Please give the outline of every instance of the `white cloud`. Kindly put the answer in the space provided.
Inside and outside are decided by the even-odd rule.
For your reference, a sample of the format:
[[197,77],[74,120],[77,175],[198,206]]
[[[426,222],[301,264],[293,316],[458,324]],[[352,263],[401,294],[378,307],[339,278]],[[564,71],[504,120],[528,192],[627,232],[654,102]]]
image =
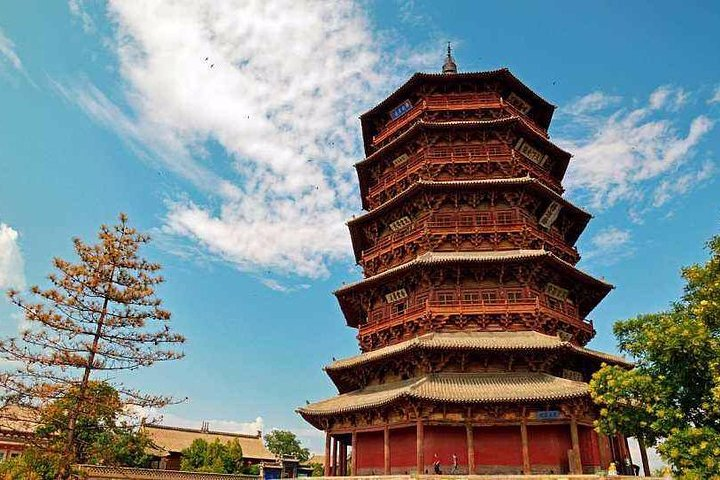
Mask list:
[[25,284],[24,267],[24,260],[18,242],[18,232],[4,223],[0,223],[0,289],[14,288],[19,289],[24,288]]
[[707,104],[713,104],[720,103],[720,85],[718,85],[715,89],[712,95],[708,100]]
[[2,29],[0,29],[0,60],[9,63],[11,67],[24,74],[24,68],[21,60],[15,50],[15,44],[10,38],[6,36]]
[[609,95],[599,91],[596,91],[578,98],[564,108],[561,112],[572,115],[581,115],[596,112],[604,109],[621,101],[621,97]]
[[630,234],[628,231],[619,229],[615,227],[611,227],[597,233],[592,240],[593,245],[598,248],[606,250],[609,249],[615,249],[626,245],[630,239]]
[[274,279],[268,278],[261,278],[260,282],[267,287],[272,290],[283,293],[289,293],[310,288],[310,284],[287,285],[278,281]]
[[715,165],[707,161],[699,170],[691,172],[661,181],[654,191],[653,202],[653,207],[660,207],[677,195],[682,195],[697,185],[711,178],[715,170]]
[[666,85],[657,88],[656,90],[652,92],[649,98],[649,107],[655,110],[663,108],[667,108],[673,111],[676,111],[680,108],[685,105],[689,97],[689,93],[682,89]]
[[[575,155],[569,168],[566,183],[569,193],[578,197],[595,209],[600,210],[613,206],[620,200],[631,200],[637,203],[643,202],[645,190],[654,188],[658,182],[680,175],[693,175],[698,178],[698,171],[707,167],[692,163],[695,148],[713,127],[714,122],[705,115],[695,116],[684,129],[675,110],[683,105],[688,94],[680,88],[660,87],[652,93],[646,106],[629,109],[622,107],[611,112],[594,115],[592,122],[582,122],[581,130],[572,132],[556,142]],[[571,116],[570,126],[576,128],[572,121],[573,108],[568,112]]]
[[631,235],[629,231],[613,227],[608,227],[595,234],[590,240],[591,247],[586,255],[583,256],[584,260],[605,265],[610,265],[632,254],[634,250],[631,244]]
[[[167,0],[145,3],[110,1],[107,14],[117,28],[114,42],[130,114],[86,81],[55,83],[56,89],[102,124],[118,132],[145,159],[156,162],[194,182],[208,197],[204,200],[184,198],[171,201],[163,231],[202,245],[207,251],[248,271],[270,268],[279,273],[294,273],[309,277],[326,276],[328,262],[351,256],[344,221],[360,207],[352,164],[362,157],[358,115],[407,75],[408,62],[423,62],[428,58],[398,46],[405,54],[385,61],[365,13],[353,2],[280,1],[276,2],[228,0],[178,1]],[[209,160],[208,142],[220,146],[226,158]],[[438,51],[437,64],[442,62],[442,53]]]
[[88,33],[91,33],[95,31],[95,25],[92,16],[88,12],[84,4],[83,0],[68,0],[68,7],[71,14],[80,20],[83,30]]

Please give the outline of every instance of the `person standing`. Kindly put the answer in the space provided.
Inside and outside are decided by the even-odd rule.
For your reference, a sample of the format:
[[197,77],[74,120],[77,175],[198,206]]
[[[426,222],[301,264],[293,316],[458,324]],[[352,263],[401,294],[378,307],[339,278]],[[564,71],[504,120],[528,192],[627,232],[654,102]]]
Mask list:
[[435,474],[440,475],[441,473],[439,456],[436,452],[434,455],[434,460],[433,464],[434,472]]
[[450,473],[454,475],[458,474],[458,458],[456,454],[454,452],[452,455],[452,468]]

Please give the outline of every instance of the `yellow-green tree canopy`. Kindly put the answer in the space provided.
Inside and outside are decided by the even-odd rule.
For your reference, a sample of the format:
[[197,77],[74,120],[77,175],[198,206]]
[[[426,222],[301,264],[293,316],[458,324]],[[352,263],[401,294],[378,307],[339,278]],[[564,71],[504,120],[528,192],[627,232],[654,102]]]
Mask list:
[[605,366],[595,374],[591,383],[591,390],[594,400],[602,407],[597,427],[601,432],[609,434],[619,432],[642,439],[649,445],[657,444],[660,455],[670,463],[677,474],[690,478],[707,479],[720,479],[720,235],[707,242],[711,257],[705,264],[692,265],[681,271],[686,283],[683,297],[667,311],[642,315],[616,323],[614,327],[620,350],[631,355],[636,364],[635,369],[629,371],[616,366]]
[[265,444],[269,451],[279,456],[291,456],[303,462],[308,460],[310,456],[309,450],[303,447],[300,441],[294,433],[286,430],[274,430],[264,436]]
[[243,457],[241,445],[236,439],[226,443],[221,443],[218,438],[211,442],[199,438],[194,440],[190,446],[182,451],[181,470],[200,472],[233,474],[236,473],[243,473],[244,470],[242,461]]

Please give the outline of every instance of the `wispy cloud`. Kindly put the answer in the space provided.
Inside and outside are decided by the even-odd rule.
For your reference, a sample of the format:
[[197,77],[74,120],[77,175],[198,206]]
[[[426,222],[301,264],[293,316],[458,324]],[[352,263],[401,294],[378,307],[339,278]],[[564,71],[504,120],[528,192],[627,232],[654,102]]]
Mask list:
[[0,289],[16,288],[19,289],[25,287],[24,261],[18,241],[18,232],[5,223],[0,223]]
[[575,115],[583,115],[596,112],[604,109],[610,106],[618,104],[622,98],[618,96],[611,95],[598,91],[596,91],[578,98],[568,105],[563,108],[562,112],[566,114]]
[[15,44],[0,28],[0,57],[4,62],[9,63],[10,66],[16,70],[24,73],[24,68],[21,60],[15,50]]
[[696,186],[711,178],[715,170],[715,165],[707,161],[699,170],[683,174],[674,178],[662,180],[658,186],[654,191],[652,206],[659,207],[663,205],[674,197],[686,193]]
[[609,265],[629,256],[634,252],[631,242],[631,235],[629,231],[615,227],[608,227],[595,234],[590,240],[591,248],[585,256],[583,257],[585,261],[605,265]]
[[305,289],[310,288],[310,284],[289,285],[282,283],[277,280],[269,278],[261,278],[260,280],[262,284],[272,290],[283,293],[290,293]]
[[83,0],[68,0],[68,7],[71,14],[79,20],[82,26],[83,30],[87,33],[91,33],[95,31],[95,23],[92,17],[88,12],[85,4]]
[[[110,0],[107,13],[117,29],[112,44],[126,88],[124,102],[113,101],[87,81],[55,82],[57,90],[101,124],[116,131],[142,156],[196,183],[203,191],[203,198],[185,196],[170,202],[163,231],[199,245],[211,254],[251,272],[270,267],[275,273],[297,274],[309,277],[326,276],[328,262],[351,257],[344,222],[359,206],[352,164],[362,156],[356,116],[386,93],[389,85],[398,84],[412,68],[425,67],[426,57],[405,48],[405,55],[388,60],[380,54],[379,41],[365,12],[353,1],[334,3],[290,0],[275,2],[163,0],[144,4]],[[224,157],[208,162],[208,144],[219,146]]]
[[8,74],[6,66],[10,67],[12,72],[19,73],[32,86],[37,88],[37,86],[30,77],[25,68],[20,57],[17,52],[15,43],[7,36],[0,27],[0,74]]
[[[714,123],[707,115],[695,115],[685,127],[676,113],[686,102],[688,94],[684,89],[664,86],[652,92],[644,106],[629,108],[619,105],[610,111],[606,109],[608,102],[603,94],[596,92],[573,103],[567,112],[574,130],[566,131],[558,143],[575,154],[569,170],[566,183],[569,193],[598,211],[613,206],[620,201],[633,200],[636,210],[643,210],[645,204],[660,206],[667,198],[660,202],[647,198],[646,191],[657,188],[658,183],[684,175],[704,180],[709,176],[699,173],[711,167],[693,162],[696,147],[713,127]],[[592,116],[592,121],[582,121],[579,131],[572,121],[573,115],[584,115],[586,120],[588,108],[601,105],[605,110]],[[673,193],[684,193],[688,189],[678,189]]]
[[708,99],[707,103],[710,104],[715,104],[720,103],[720,85],[719,85],[717,86],[716,86],[710,98]]

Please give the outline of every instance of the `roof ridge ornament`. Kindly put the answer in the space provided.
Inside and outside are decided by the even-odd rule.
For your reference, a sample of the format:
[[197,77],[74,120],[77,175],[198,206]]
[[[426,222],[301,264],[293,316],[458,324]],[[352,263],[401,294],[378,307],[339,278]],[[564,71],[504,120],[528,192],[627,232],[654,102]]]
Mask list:
[[444,63],[442,67],[442,74],[457,74],[457,66],[452,55],[452,51],[451,42],[447,42],[447,55]]

